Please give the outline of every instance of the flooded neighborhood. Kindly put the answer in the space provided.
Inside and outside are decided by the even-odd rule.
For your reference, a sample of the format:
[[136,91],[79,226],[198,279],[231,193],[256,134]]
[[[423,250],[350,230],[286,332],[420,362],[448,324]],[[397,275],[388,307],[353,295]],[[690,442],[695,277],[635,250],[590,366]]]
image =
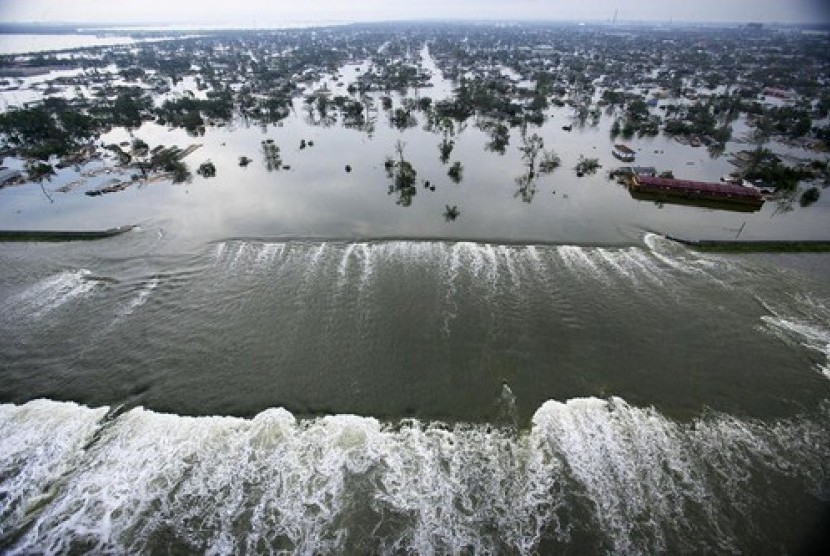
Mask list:
[[[648,229],[694,239],[721,239],[725,222],[756,239],[826,239],[826,208],[820,194],[830,178],[826,141],[830,140],[827,35],[809,30],[745,25],[726,28],[676,25],[470,25],[445,23],[357,25],[280,31],[210,31],[178,38],[139,33],[129,44],[4,56],[2,65],[4,228],[115,226],[175,214],[225,198],[228,218],[249,218],[230,229],[242,235],[313,236],[311,228],[255,209],[278,200],[329,198],[339,207],[338,215],[322,215],[323,235],[506,238],[580,241],[580,233],[566,222],[585,213],[613,221],[617,229]],[[122,219],[101,217],[101,196],[133,189],[130,199],[105,201]],[[583,239],[613,243],[631,238],[608,230]],[[636,177],[645,173],[661,179],[662,186],[645,189]],[[737,217],[711,212],[749,209],[762,215]],[[524,214],[521,224],[503,221],[504,212]],[[186,200],[170,191],[152,191],[172,186],[189,190]],[[462,217],[441,221],[447,207],[457,207]],[[331,222],[346,211],[357,217],[350,223]],[[538,209],[515,207],[510,199],[545,206]],[[563,223],[550,232],[548,217]],[[89,196],[89,204],[64,197]],[[395,207],[417,214],[394,214]]]

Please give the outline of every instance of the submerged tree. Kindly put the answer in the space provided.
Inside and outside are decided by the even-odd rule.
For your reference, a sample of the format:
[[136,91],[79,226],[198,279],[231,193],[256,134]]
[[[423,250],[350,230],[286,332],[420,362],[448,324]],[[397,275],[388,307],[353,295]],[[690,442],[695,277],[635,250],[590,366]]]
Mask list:
[[[522,154],[526,169],[524,173],[514,180],[518,187],[515,196],[521,198],[523,202],[531,203],[537,190],[537,182],[539,174],[549,174],[556,170],[561,164],[561,158],[552,150],[544,151],[544,141],[537,133],[523,137],[523,143],[519,148]],[[536,164],[541,153],[542,161]]]
[[148,161],[142,161],[138,166],[146,178],[146,170],[155,171],[159,170],[167,173],[171,176],[173,183],[181,183],[187,181],[191,178],[191,174],[185,162],[181,160],[182,151],[176,147],[163,148],[157,147]]
[[542,174],[549,174],[556,170],[561,164],[561,159],[555,152],[551,151],[545,151],[543,154],[542,159],[539,165],[539,172]]
[[26,165],[26,169],[29,181],[37,182],[41,182],[44,178],[48,179],[56,173],[52,165],[41,161],[29,161]]
[[816,187],[811,187],[804,191],[800,197],[799,201],[802,207],[806,207],[814,203],[819,200],[820,196],[820,190]]
[[440,157],[441,162],[445,164],[447,163],[450,157],[455,145],[454,141],[446,137],[442,141],[439,145]]
[[264,157],[264,161],[266,168],[269,172],[281,169],[283,164],[280,153],[280,148],[274,143],[273,139],[266,139],[268,140],[263,140],[261,144]]
[[132,154],[139,157],[146,156],[149,152],[149,146],[146,142],[139,138],[134,138],[131,145],[132,149]]
[[390,113],[389,118],[392,126],[401,131],[414,127],[418,124],[417,119],[412,114],[411,110],[398,107]]
[[205,178],[215,177],[216,173],[216,168],[214,164],[209,160],[200,165],[196,172],[200,175]]
[[531,135],[523,137],[523,144],[519,148],[522,154],[523,159],[530,170],[531,178],[534,177],[536,169],[536,160],[540,151],[544,148],[544,140],[537,134],[535,133]]
[[519,197],[523,202],[528,203],[532,202],[536,192],[536,178],[531,175],[529,171],[524,174],[516,178],[515,181],[518,187],[514,197]]
[[617,138],[620,134],[622,130],[621,127],[619,118],[614,120],[610,129],[610,138],[613,140]]
[[417,188],[415,185],[417,177],[417,172],[409,161],[404,157],[405,143],[398,140],[395,145],[395,151],[397,155],[397,160],[391,157],[387,157],[384,164],[388,177],[391,181],[388,192],[390,194],[398,194],[398,199],[395,203],[402,206],[410,206],[412,202],[412,198],[417,194]]
[[463,167],[461,161],[455,161],[451,166],[448,171],[448,175],[453,182],[457,184],[461,182],[463,178]]
[[490,139],[486,146],[487,149],[503,155],[509,142],[510,135],[508,127],[502,123],[493,123],[489,124],[486,124],[482,127],[488,132]]
[[460,212],[456,205],[451,206],[449,205],[445,205],[445,211],[443,215],[446,221],[455,221],[460,214]]
[[574,169],[577,176],[582,177],[586,175],[593,175],[601,166],[597,158],[586,158],[581,155],[579,161]]

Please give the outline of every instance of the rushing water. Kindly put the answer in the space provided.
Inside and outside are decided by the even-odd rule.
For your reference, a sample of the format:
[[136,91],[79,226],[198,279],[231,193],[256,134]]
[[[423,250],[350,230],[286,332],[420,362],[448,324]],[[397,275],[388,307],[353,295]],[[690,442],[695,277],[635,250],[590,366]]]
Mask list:
[[333,241],[234,239],[208,243],[196,253],[175,254],[157,229],[143,229],[103,243],[59,245],[5,245],[0,253],[3,374],[0,413],[0,548],[11,553],[86,551],[254,553],[285,550],[302,553],[491,552],[609,551],[625,553],[798,550],[817,539],[828,511],[830,450],[830,298],[823,255],[816,275],[779,258],[700,255],[652,234],[627,247],[418,241]]

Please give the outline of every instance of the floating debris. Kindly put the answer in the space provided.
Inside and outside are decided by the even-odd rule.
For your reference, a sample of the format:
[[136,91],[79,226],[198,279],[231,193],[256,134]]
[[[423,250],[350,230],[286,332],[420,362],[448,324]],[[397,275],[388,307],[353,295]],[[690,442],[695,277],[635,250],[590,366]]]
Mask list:
[[178,159],[180,160],[186,157],[191,154],[195,151],[203,146],[203,144],[191,144],[183,150],[178,154]]

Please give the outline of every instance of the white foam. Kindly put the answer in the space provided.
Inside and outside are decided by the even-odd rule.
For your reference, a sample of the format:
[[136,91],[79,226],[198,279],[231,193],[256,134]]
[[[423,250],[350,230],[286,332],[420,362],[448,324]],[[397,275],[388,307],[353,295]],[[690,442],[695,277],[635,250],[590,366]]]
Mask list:
[[589,276],[602,282],[608,282],[608,276],[588,254],[583,247],[562,245],[557,247],[557,252],[565,265],[570,271],[579,276],[584,276],[587,269]]
[[506,246],[499,246],[498,252],[504,259],[511,281],[514,286],[520,286],[520,279],[513,258],[513,250]]
[[[649,233],[644,236],[644,242],[648,247],[652,256],[653,256],[669,267],[677,271],[684,273],[692,273],[703,274],[700,270],[689,264],[685,257],[678,256],[678,251],[679,245],[661,236]],[[671,247],[675,247],[671,254],[663,253]]]
[[818,365],[818,370],[830,380],[830,329],[816,324],[774,316],[765,315],[760,318],[776,336],[788,343],[793,338],[801,345],[811,350],[819,352],[825,356],[826,360],[824,365]]
[[[714,551],[739,551],[741,530],[751,524],[754,509],[766,504],[765,492],[752,489],[753,474],[764,469],[815,481],[820,479],[825,461],[830,454],[830,445],[820,423],[801,424],[777,423],[770,425],[718,414],[699,419],[689,425],[682,425],[668,419],[652,408],[635,408],[618,398],[607,400],[588,398],[565,402],[547,401],[533,416],[534,434],[541,434],[568,466],[592,503],[600,529],[609,533],[612,553],[635,553],[692,552],[707,544]],[[688,518],[697,513],[696,523]]]
[[[707,257],[701,254],[689,251],[673,241],[651,234],[645,234],[644,241],[650,250],[650,254],[667,266],[676,271],[689,275],[699,276],[712,281],[727,289],[734,289],[731,283],[737,276],[745,275],[745,271],[723,258],[713,257]],[[721,279],[718,274],[725,276],[727,280]]]
[[596,252],[605,263],[619,275],[624,277],[634,284],[639,284],[639,280],[636,273],[632,267],[630,260],[626,258],[625,254],[619,251],[613,251],[602,248],[597,248]]
[[256,266],[262,268],[267,267],[284,254],[286,247],[286,245],[282,243],[264,243],[259,246],[255,261]]
[[310,258],[309,265],[308,265],[311,269],[315,269],[319,266],[322,259],[327,249],[328,245],[325,242],[318,245],[312,252]]
[[494,289],[498,281],[499,267],[499,253],[495,247],[489,244],[483,245],[470,242],[455,242],[450,249],[448,265],[448,280],[451,290],[455,291],[455,283],[463,271],[477,279],[474,284],[486,283],[490,292]]
[[227,248],[226,242],[221,242],[216,245],[214,257],[214,262],[218,263],[218,262],[222,260],[225,255]]
[[366,243],[359,244],[362,265],[361,269],[360,286],[361,291],[365,291],[371,282],[374,270],[374,268],[372,260],[375,253],[374,247]]
[[[407,519],[377,543],[381,552],[397,547],[419,553],[456,551],[468,546],[491,552],[498,543],[532,550],[555,508],[550,499],[557,464],[540,460],[526,468],[528,445],[516,447],[510,434],[470,426],[451,430],[412,423],[399,429],[383,428],[377,420],[344,415],[327,417],[299,423],[285,410],[269,410],[249,421],[231,418],[185,418],[138,409],[128,412],[102,433],[91,464],[80,469],[55,500],[44,511],[17,548],[21,552],[44,550],[68,552],[73,538],[94,552],[143,552],[154,531],[163,527],[180,538],[189,538],[188,531],[197,527],[200,536],[191,549],[214,553],[257,552],[281,539],[287,550],[302,553],[342,553],[345,533],[340,523],[356,481],[369,476],[376,489],[369,500],[379,515],[399,515]],[[496,519],[499,535],[487,528]]]
[[683,273],[701,275],[714,280],[725,287],[730,287],[726,283],[707,272],[709,270],[722,270],[724,274],[732,276],[743,271],[740,267],[719,256],[696,253],[690,251],[678,243],[653,233],[646,233],[643,239],[651,254],[667,266],[675,270]]
[[544,264],[537,248],[531,245],[532,246],[526,246],[522,251],[523,258],[528,261],[537,275],[542,275],[545,271]]
[[158,278],[154,278],[146,283],[132,300],[128,302],[121,312],[121,315],[125,317],[131,315],[136,310],[145,304],[150,297],[150,296],[159,284]]
[[485,259],[485,253],[481,246],[476,244],[464,244],[463,252],[467,255],[469,267],[468,269],[474,276],[479,277],[484,276],[486,264]]
[[243,259],[245,255],[249,245],[245,242],[238,242],[235,251],[229,264],[229,267],[231,270],[236,269],[239,264]]
[[22,293],[13,298],[10,303],[13,312],[21,310],[28,312],[35,317],[40,317],[52,311],[77,298],[85,295],[92,291],[100,283],[90,278],[91,271],[84,269],[71,271],[67,270],[38,282]]
[[450,252],[449,269],[449,282],[453,284],[458,277],[465,258],[475,258],[477,251],[477,246],[475,243],[467,242],[457,242],[452,245]]
[[675,243],[668,240],[662,236],[649,232],[644,235],[643,240],[647,247],[652,251],[658,251],[664,249],[665,246],[669,244],[671,245],[675,245]]
[[444,245],[427,242],[397,241],[390,242],[374,245],[374,248],[383,254],[384,258],[393,259],[410,263],[427,264],[439,262],[444,255]]
[[[548,402],[539,409],[534,417],[534,426],[544,430],[555,451],[563,457],[593,504],[600,527],[609,533],[614,553],[635,553],[643,550],[661,552],[667,549],[663,531],[666,526],[685,527],[683,515],[677,509],[683,506],[685,490],[695,488],[695,483],[687,481],[692,473],[685,462],[678,429],[652,410],[632,409],[619,399],[608,401],[591,398],[570,400],[566,403]],[[642,518],[647,515],[653,516],[649,521]],[[674,519],[673,523],[659,521]]]
[[446,337],[450,337],[451,333],[450,323],[457,317],[458,303],[456,298],[457,288],[457,284],[463,264],[463,257],[464,253],[469,253],[475,250],[475,244],[467,242],[456,242],[450,249],[448,258],[447,279],[447,286],[443,306],[443,319],[442,332]]
[[63,403],[44,400],[35,400],[19,406],[9,405],[0,405],[0,540],[24,522],[28,514],[54,495],[56,483],[77,464],[84,446],[89,442],[109,408],[91,409],[71,403]]
[[481,247],[482,256],[487,263],[487,275],[488,281],[492,288],[497,284],[499,270],[497,253],[493,245],[489,244],[486,244]]
[[343,252],[338,268],[338,283],[341,287],[346,283],[349,260],[352,254],[358,245],[354,243],[348,244]]
[[667,276],[665,272],[655,263],[654,259],[649,257],[639,248],[633,247],[623,252],[623,253],[631,265],[636,268],[651,281],[661,286],[665,285],[664,281]]
[[[446,426],[408,421],[390,426],[371,418],[341,415],[299,421],[283,409],[270,409],[249,420],[229,417],[181,417],[134,408],[97,431],[97,440],[87,452],[82,451],[105,411],[43,401],[20,406],[0,406],[0,490],[0,507],[15,520],[0,520],[0,527],[16,528],[44,485],[64,475],[11,552],[23,553],[71,551],[133,553],[153,551],[152,539],[174,539],[189,551],[209,553],[256,553],[271,549],[297,553],[341,553],[355,550],[372,553],[537,553],[542,535],[567,544],[575,516],[597,522],[581,524],[607,540],[607,550],[620,553],[735,551],[742,546],[736,538],[751,521],[752,509],[765,502],[766,489],[753,489],[753,474],[763,469],[818,481],[830,450],[823,423],[790,421],[768,424],[712,414],[686,426],[666,418],[654,409],[632,407],[619,398],[546,402],[535,414],[531,429],[525,433],[483,425]],[[587,499],[592,517],[573,506]],[[509,389],[502,392],[502,402],[515,403]]]

